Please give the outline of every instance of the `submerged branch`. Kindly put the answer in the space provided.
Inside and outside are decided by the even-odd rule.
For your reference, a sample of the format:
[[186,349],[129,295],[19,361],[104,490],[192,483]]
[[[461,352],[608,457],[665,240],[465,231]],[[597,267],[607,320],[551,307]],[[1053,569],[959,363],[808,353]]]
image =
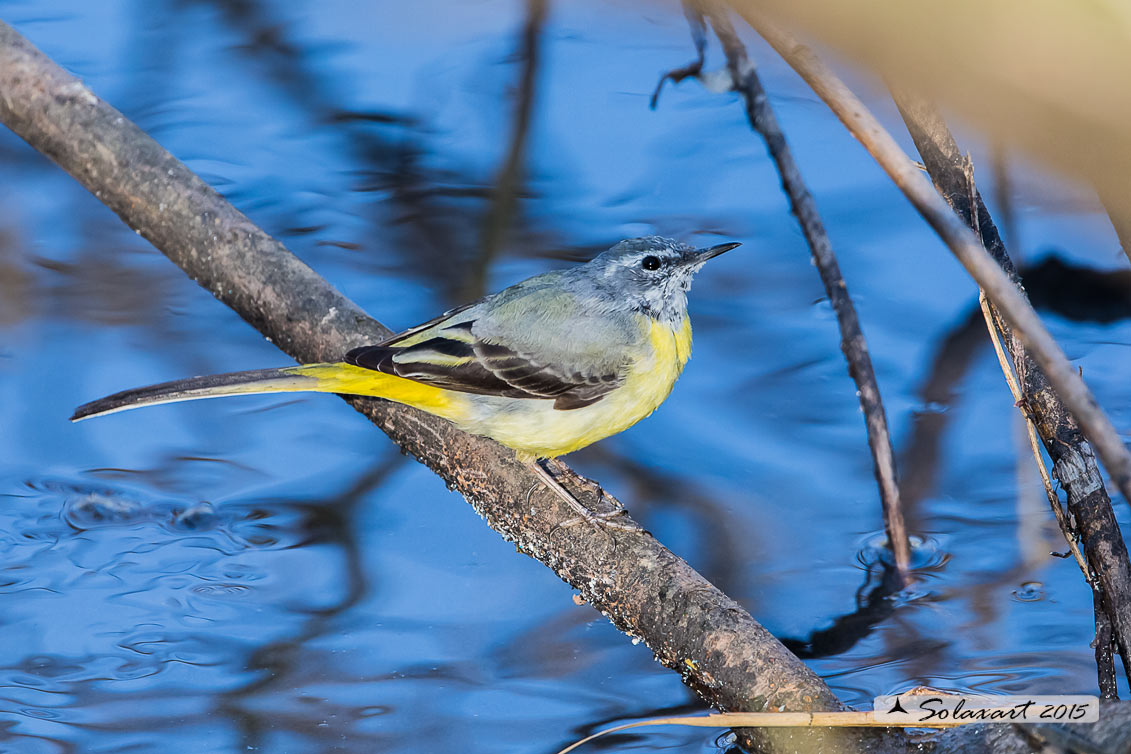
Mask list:
[[751,127],[762,137],[779,174],[793,213],[799,222],[828,297],[836,315],[841,337],[841,348],[856,386],[865,421],[874,472],[879,489],[886,533],[893,555],[895,569],[903,586],[910,582],[911,550],[900,497],[890,432],[867,344],[856,310],[841,273],[837,259],[813,198],[804,181],[756,70],[723,7],[710,1],[703,8],[724,50],[735,88],[743,98]]
[[[1080,537],[1088,563],[1100,587],[1103,606],[1110,618],[1115,641],[1127,668],[1131,646],[1131,563],[1093,453],[1078,424],[1021,341],[997,308],[991,306],[987,326],[998,329],[1017,375],[1016,402],[1027,422],[1035,428],[1054,465],[1054,471],[1066,492],[1070,517],[1064,517],[1054,495],[1050,501],[1063,529],[1070,519],[1076,523],[1076,530],[1064,528],[1064,534],[1072,550],[1076,552],[1074,538]],[[1020,278],[993,221],[973,181],[971,167],[940,114],[931,104],[897,89],[893,96],[925,165],[941,196],[978,236],[984,246],[1027,302]],[[1085,568],[1085,577],[1091,583],[1091,575]]]
[[809,49],[751,4],[743,3],[739,11],[806,81],[874,157],[960,261],[1000,312],[1080,425],[1126,500],[1131,501],[1131,455],[1089,389],[1012,280],[987,252],[973,232],[948,206],[889,134],[856,95]]

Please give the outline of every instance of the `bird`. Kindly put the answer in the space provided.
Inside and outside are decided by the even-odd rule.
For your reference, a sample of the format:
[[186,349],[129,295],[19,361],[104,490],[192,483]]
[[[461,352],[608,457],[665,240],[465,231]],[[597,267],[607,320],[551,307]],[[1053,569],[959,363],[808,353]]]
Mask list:
[[742,244],[730,242],[699,249],[671,238],[649,236],[621,241],[584,264],[537,275],[371,345],[350,349],[342,361],[236,372],[178,380],[120,392],[77,407],[72,422],[143,406],[225,396],[309,391],[375,397],[409,405],[447,420],[463,431],[493,439],[507,447],[586,521],[602,523],[624,510],[598,515],[578,502],[543,464],[624,430],[651,414],[668,396],[690,356],[692,336],[686,297],[694,276],[707,261]]

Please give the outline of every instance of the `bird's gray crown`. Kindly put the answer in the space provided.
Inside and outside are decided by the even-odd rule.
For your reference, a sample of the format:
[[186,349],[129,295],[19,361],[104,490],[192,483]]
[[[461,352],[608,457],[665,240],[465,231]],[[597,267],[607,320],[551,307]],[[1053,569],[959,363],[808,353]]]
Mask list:
[[613,312],[631,310],[646,314],[675,328],[681,325],[686,313],[686,292],[690,287],[692,278],[709,256],[703,255],[693,247],[673,239],[656,236],[649,236],[621,241],[586,264],[574,269],[579,279],[591,285]]

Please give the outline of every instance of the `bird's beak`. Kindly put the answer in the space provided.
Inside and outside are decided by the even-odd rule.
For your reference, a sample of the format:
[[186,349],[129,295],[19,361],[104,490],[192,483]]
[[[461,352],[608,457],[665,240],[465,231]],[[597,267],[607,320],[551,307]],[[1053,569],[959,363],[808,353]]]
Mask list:
[[741,245],[742,243],[732,242],[717,245],[706,248],[688,252],[684,260],[686,264],[695,265],[701,265],[710,259],[720,255]]

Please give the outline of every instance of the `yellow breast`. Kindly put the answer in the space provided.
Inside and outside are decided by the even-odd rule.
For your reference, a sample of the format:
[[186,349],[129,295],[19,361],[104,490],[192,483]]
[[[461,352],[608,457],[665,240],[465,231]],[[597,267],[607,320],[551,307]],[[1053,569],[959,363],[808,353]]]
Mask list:
[[669,395],[691,353],[691,328],[688,318],[677,331],[644,315],[638,319],[643,342],[622,385],[592,406],[568,410],[554,409],[551,400],[512,400],[505,411],[497,400],[485,401],[484,411],[473,421],[462,426],[469,431],[489,436],[527,457],[554,457],[574,451],[626,429],[652,413]]
[[[685,316],[682,325],[674,334],[676,353],[680,372],[690,357],[692,342],[692,332],[689,317]],[[652,330],[662,329],[666,329],[654,321],[652,323]],[[653,335],[654,342],[657,337],[662,337],[662,336]]]

